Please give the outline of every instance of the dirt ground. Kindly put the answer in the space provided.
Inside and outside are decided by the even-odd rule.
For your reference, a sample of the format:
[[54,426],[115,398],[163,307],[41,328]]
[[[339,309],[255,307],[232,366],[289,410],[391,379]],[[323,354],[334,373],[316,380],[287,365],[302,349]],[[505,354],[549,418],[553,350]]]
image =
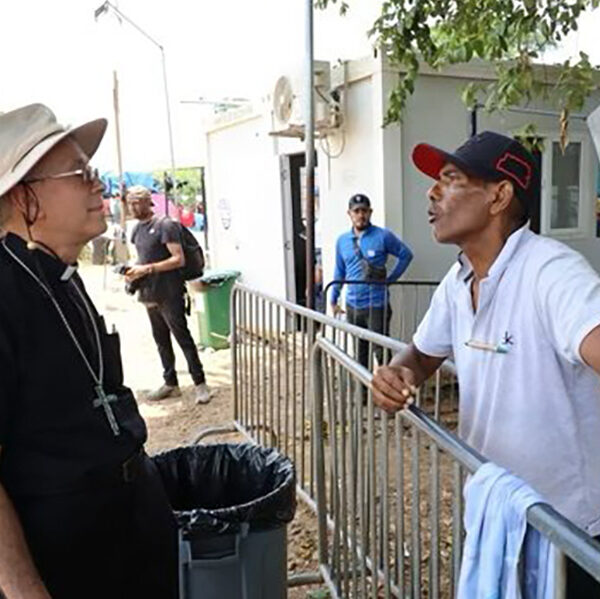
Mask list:
[[[133,389],[138,400],[140,410],[147,423],[149,433],[147,451],[152,454],[175,447],[193,443],[199,432],[207,427],[222,425],[230,422],[233,415],[230,350],[200,349],[200,356],[206,372],[208,385],[216,391],[215,395],[208,405],[196,406],[192,397],[192,381],[187,371],[183,354],[178,346],[174,343],[178,376],[183,395],[179,398],[165,400],[158,403],[150,403],[145,400],[147,393],[162,383],[162,369],[145,310],[135,299],[125,293],[123,279],[108,267],[82,264],[80,273],[98,309],[105,317],[109,331],[114,325],[120,334],[125,383]],[[288,528],[288,569],[292,572],[301,572],[316,569],[316,523],[309,509],[299,502],[296,518]],[[303,587],[289,590],[289,599],[301,599],[312,596],[311,587]],[[238,435],[209,437],[206,442],[242,440]],[[198,326],[195,315],[188,320],[193,337],[198,340]],[[314,596],[324,596],[318,592]]]

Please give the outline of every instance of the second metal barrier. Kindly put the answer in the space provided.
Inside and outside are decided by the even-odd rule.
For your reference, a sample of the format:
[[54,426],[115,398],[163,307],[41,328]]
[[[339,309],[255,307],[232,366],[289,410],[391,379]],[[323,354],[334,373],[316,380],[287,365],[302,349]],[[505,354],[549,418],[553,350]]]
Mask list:
[[[332,597],[348,599],[411,598],[451,598],[455,596],[459,576],[464,532],[462,524],[464,476],[483,464],[484,458],[422,410],[420,393],[415,405],[391,417],[374,407],[369,390],[367,405],[356,401],[356,388],[370,388],[372,374],[329,340],[321,337],[314,345],[312,360],[313,416],[320,568]],[[600,581],[600,545],[546,504],[537,504],[528,510],[528,522],[553,542],[558,557],[556,597],[563,599],[565,588],[563,552]]]

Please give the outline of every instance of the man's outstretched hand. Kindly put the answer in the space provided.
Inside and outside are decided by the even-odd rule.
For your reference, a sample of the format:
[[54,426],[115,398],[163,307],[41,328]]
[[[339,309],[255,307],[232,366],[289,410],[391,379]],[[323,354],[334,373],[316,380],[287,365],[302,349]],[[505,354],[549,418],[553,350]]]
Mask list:
[[373,394],[373,400],[376,405],[391,414],[412,404],[417,391],[415,373],[410,369],[403,366],[381,366],[375,371],[372,382]]

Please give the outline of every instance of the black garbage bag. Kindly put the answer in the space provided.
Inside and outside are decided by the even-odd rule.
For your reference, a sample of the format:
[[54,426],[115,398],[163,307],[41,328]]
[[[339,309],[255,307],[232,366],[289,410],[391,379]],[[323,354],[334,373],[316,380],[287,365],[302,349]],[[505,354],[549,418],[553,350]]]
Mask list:
[[230,533],[239,531],[243,525],[248,524],[251,530],[264,530],[281,526],[293,519],[296,506],[295,483],[295,472],[292,462],[275,450],[264,448],[251,444],[203,444],[187,447],[181,447],[157,455],[152,458],[161,476],[172,507],[183,532]]

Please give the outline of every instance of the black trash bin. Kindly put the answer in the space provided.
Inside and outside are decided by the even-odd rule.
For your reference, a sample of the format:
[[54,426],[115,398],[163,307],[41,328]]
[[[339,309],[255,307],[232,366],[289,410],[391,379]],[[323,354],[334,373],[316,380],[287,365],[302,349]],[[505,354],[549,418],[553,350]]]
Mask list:
[[286,538],[286,524],[293,519],[296,505],[294,468],[291,461],[274,450],[250,444],[214,444],[178,448],[155,456],[153,460],[159,471],[179,525],[180,599],[284,599],[287,595]]

